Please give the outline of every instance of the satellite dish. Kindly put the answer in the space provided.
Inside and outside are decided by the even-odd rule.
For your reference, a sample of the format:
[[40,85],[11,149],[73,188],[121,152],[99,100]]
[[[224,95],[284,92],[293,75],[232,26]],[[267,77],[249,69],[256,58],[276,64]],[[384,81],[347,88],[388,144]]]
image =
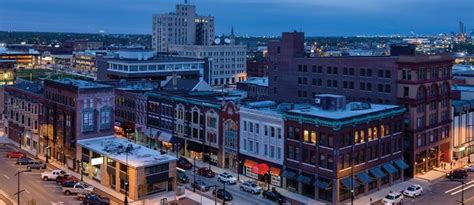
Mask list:
[[216,45],[221,43],[221,39],[220,38],[216,38],[214,41],[214,42]]
[[228,38],[225,38],[224,41],[226,44],[230,44],[231,42],[232,41]]

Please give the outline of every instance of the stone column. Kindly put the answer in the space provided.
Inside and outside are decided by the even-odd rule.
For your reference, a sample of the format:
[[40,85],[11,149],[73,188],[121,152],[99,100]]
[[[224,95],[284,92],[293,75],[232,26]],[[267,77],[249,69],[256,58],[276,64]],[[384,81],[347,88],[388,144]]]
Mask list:
[[340,204],[339,201],[339,180],[337,179],[332,179],[332,204]]

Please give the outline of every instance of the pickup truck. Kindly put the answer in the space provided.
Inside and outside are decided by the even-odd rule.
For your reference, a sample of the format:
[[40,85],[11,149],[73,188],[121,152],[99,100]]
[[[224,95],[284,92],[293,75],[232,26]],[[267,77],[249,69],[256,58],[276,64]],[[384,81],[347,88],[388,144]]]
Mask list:
[[68,186],[62,187],[62,192],[66,195],[84,193],[89,192],[93,192],[94,188],[93,187],[83,183],[77,183],[71,186]]
[[41,174],[41,178],[45,181],[52,180],[56,180],[57,177],[62,174],[65,174],[65,172],[61,170],[57,169],[55,170],[50,171],[46,171],[42,173]]

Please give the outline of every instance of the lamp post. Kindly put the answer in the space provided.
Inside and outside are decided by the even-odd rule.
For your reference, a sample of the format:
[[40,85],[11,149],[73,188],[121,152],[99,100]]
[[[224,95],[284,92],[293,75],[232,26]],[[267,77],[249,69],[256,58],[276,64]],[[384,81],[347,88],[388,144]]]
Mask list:
[[81,161],[77,160],[77,163],[79,166],[81,177],[80,179],[82,183],[83,179],[83,165]]
[[20,205],[20,193],[24,190],[20,190],[20,174],[24,172],[29,172],[33,171],[31,169],[27,169],[27,170],[18,171],[14,176],[17,176],[17,181],[18,179],[17,184],[18,182],[17,187],[17,192],[15,193],[17,196],[17,201],[18,205]]
[[193,188],[193,192],[195,192],[196,188],[195,184],[196,186],[196,158],[194,155],[193,162],[193,181],[194,185]]
[[464,180],[460,179],[462,180],[456,180],[461,183],[461,201],[457,200],[456,201],[462,205],[464,205],[464,187],[465,183]]
[[129,152],[133,149],[133,145],[132,144],[128,144],[125,151],[126,155],[126,174],[125,191],[125,195],[124,204],[127,205],[128,205],[128,194],[129,184],[128,167],[128,156]]

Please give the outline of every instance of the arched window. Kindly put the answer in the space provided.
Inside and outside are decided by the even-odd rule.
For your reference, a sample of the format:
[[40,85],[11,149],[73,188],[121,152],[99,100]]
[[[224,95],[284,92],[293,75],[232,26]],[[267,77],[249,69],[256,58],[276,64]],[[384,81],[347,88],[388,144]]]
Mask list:
[[359,133],[360,132],[356,131],[354,133],[354,141],[355,143],[359,143]]
[[360,133],[360,138],[359,142],[362,143],[365,141],[365,135],[364,130],[361,130]]
[[374,127],[373,130],[373,138],[374,140],[379,138],[378,137],[377,127]]
[[373,132],[372,134],[372,128],[368,128],[368,141],[371,141],[372,140],[372,136]]
[[385,127],[386,126],[382,125],[380,127],[380,133],[381,137],[385,136]]
[[417,99],[422,99],[426,97],[426,90],[424,86],[421,86],[418,88]]

